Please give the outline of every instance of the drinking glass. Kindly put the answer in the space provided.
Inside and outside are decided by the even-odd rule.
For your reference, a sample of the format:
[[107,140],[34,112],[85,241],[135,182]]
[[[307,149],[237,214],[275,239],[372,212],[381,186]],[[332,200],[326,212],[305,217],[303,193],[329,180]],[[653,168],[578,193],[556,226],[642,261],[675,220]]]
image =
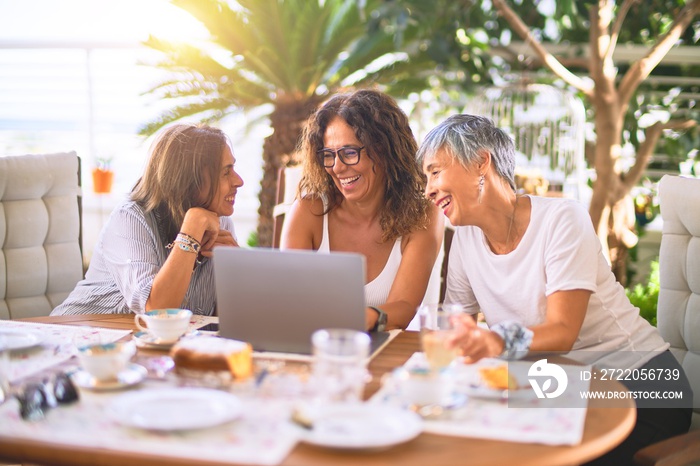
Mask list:
[[423,304],[418,309],[421,339],[422,348],[429,366],[432,371],[440,371],[447,367],[458,355],[457,350],[448,348],[445,343],[447,337],[451,334],[454,329],[452,318],[463,311],[463,307],[458,304]]
[[321,329],[313,333],[312,338],[313,353],[312,368],[312,375],[318,395],[323,401],[344,402],[353,402],[360,401],[368,378],[367,363],[370,346],[370,337],[364,332],[346,329]]

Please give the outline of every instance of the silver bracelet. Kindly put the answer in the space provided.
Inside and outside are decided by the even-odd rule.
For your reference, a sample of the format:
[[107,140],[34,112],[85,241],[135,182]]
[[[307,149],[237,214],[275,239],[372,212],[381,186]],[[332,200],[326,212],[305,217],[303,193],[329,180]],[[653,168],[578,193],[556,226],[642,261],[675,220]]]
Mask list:
[[519,322],[511,321],[504,321],[494,325],[489,329],[500,336],[504,342],[504,351],[499,357],[508,360],[516,360],[525,357],[529,351],[533,338],[534,332]]

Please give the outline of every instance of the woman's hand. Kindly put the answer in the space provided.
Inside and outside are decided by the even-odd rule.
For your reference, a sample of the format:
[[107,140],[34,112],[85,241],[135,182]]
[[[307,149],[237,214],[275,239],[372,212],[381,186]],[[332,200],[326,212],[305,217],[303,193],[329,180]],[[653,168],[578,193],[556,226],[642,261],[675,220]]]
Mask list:
[[466,363],[473,363],[483,358],[499,356],[503,352],[504,346],[504,342],[501,337],[494,333],[478,326],[473,317],[467,314],[461,314],[453,317],[453,322],[455,329],[447,339],[445,344],[450,348],[456,348],[464,358]]
[[216,213],[200,207],[193,207],[186,212],[185,217],[181,226],[180,232],[188,234],[199,241],[203,249],[212,249],[218,235],[220,226],[219,217]]
[[211,258],[213,254],[213,248],[217,246],[230,246],[237,247],[239,246],[237,242],[230,231],[221,229],[216,235],[209,231],[205,232],[200,252],[204,257]]

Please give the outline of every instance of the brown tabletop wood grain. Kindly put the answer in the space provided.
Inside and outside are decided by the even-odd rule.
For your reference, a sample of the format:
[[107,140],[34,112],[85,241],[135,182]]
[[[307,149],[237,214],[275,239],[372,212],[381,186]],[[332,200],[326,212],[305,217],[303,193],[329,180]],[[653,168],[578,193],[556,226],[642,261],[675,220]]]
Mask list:
[[[337,465],[400,465],[404,466],[443,465],[574,465],[593,459],[617,445],[632,431],[636,414],[633,401],[629,400],[614,408],[606,407],[604,402],[591,399],[587,413],[582,442],[574,446],[551,446],[429,434],[422,434],[410,442],[384,450],[358,453],[325,449],[300,443],[281,464],[290,466]],[[128,465],[190,465],[192,460],[140,454],[109,449],[83,448],[56,443],[0,438],[0,460],[37,464],[56,465],[115,466]],[[402,332],[368,365],[372,378],[365,391],[365,397],[369,397],[379,389],[382,376],[405,362],[420,346],[417,332]],[[31,318],[24,321],[134,330],[133,315],[83,315]],[[613,381],[592,381],[591,389],[624,390],[623,385]],[[202,461],[197,464],[226,464]]]

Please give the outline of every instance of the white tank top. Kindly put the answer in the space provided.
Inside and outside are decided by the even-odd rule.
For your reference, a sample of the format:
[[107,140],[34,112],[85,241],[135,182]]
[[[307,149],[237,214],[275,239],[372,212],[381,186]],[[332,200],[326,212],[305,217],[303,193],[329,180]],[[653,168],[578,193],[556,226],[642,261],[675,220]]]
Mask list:
[[[380,306],[386,303],[388,298],[389,293],[394,281],[402,258],[401,247],[401,236],[395,242],[389,257],[381,273],[373,280],[369,283],[365,284],[364,289],[366,306]],[[318,250],[320,252],[330,252],[330,245],[328,229],[328,214],[323,216],[323,231],[322,240]]]

